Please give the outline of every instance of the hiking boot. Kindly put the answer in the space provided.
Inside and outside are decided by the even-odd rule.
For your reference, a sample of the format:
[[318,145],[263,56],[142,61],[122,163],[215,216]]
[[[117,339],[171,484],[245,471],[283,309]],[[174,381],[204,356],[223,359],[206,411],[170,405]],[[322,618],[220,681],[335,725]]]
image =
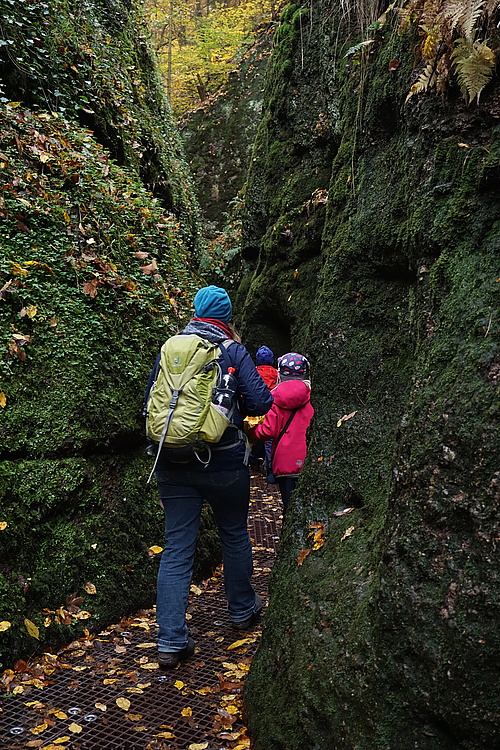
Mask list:
[[185,648],[179,651],[172,652],[162,651],[158,651],[158,661],[160,669],[173,669],[182,661],[189,659],[193,655],[195,648],[195,641],[189,636],[188,642]]
[[252,625],[256,624],[259,619],[262,612],[263,604],[262,598],[257,594],[255,596],[255,601],[254,612],[248,617],[245,620],[236,622],[231,620],[231,625],[233,629],[241,631],[245,631],[250,629]]

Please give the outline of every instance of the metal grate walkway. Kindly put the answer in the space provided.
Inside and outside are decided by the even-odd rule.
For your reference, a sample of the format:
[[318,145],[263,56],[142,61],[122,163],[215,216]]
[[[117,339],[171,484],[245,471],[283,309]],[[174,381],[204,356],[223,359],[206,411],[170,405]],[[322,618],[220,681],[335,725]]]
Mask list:
[[[230,628],[220,569],[213,577],[199,586],[193,586],[188,611],[190,632],[197,644],[195,655],[183,665],[169,672],[161,672],[156,661],[156,626],[153,610],[142,611],[94,637],[77,640],[56,655],[46,655],[37,663],[18,662],[16,672],[2,674],[0,685],[5,690],[0,711],[0,749],[39,748],[43,750],[222,750],[241,750],[250,746],[241,718],[241,694],[245,677],[259,642],[261,626],[248,633],[239,633]],[[253,475],[249,524],[254,551],[254,585],[258,593],[266,598],[268,576],[273,564],[280,532],[281,502],[275,485],[268,485],[263,477]]]

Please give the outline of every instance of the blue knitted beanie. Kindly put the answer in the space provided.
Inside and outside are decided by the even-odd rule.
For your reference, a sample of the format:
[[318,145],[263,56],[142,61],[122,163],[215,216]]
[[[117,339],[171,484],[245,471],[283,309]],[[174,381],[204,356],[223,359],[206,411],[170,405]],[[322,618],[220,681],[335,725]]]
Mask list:
[[256,365],[273,365],[274,358],[274,354],[268,347],[264,345],[259,348],[256,353]]
[[200,318],[213,318],[222,322],[226,323],[230,321],[232,314],[232,306],[231,301],[225,289],[212,285],[201,288],[194,297],[194,306],[196,316]]

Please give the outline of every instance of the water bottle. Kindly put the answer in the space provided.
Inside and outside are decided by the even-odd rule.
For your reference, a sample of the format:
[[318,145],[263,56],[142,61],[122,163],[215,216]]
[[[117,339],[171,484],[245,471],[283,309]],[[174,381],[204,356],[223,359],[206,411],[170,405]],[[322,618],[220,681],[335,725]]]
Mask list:
[[237,380],[234,374],[236,369],[233,367],[229,367],[227,373],[222,376],[220,384],[215,388],[214,388],[212,401],[215,407],[225,416],[229,418],[231,412],[234,404],[234,399],[237,387]]

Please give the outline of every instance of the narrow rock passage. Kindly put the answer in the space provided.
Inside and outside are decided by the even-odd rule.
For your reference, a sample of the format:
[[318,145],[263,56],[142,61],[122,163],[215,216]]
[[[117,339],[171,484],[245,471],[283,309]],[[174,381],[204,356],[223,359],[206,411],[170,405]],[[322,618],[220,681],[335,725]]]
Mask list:
[[[35,667],[26,665],[26,670],[3,674],[1,684],[8,692],[3,696],[0,714],[0,748],[7,750],[25,748],[88,750],[242,750],[250,744],[241,719],[241,694],[246,674],[260,638],[261,623],[250,632],[239,633],[230,628],[220,568],[213,577],[199,586],[193,586],[188,611],[190,631],[196,642],[196,653],[189,661],[170,672],[161,672],[156,661],[156,626],[153,610],[142,611],[92,638],[76,640],[55,657],[47,656]],[[280,534],[281,504],[275,485],[268,485],[263,477],[253,475],[249,524],[254,552],[254,584],[257,592],[267,599],[267,584]]]

